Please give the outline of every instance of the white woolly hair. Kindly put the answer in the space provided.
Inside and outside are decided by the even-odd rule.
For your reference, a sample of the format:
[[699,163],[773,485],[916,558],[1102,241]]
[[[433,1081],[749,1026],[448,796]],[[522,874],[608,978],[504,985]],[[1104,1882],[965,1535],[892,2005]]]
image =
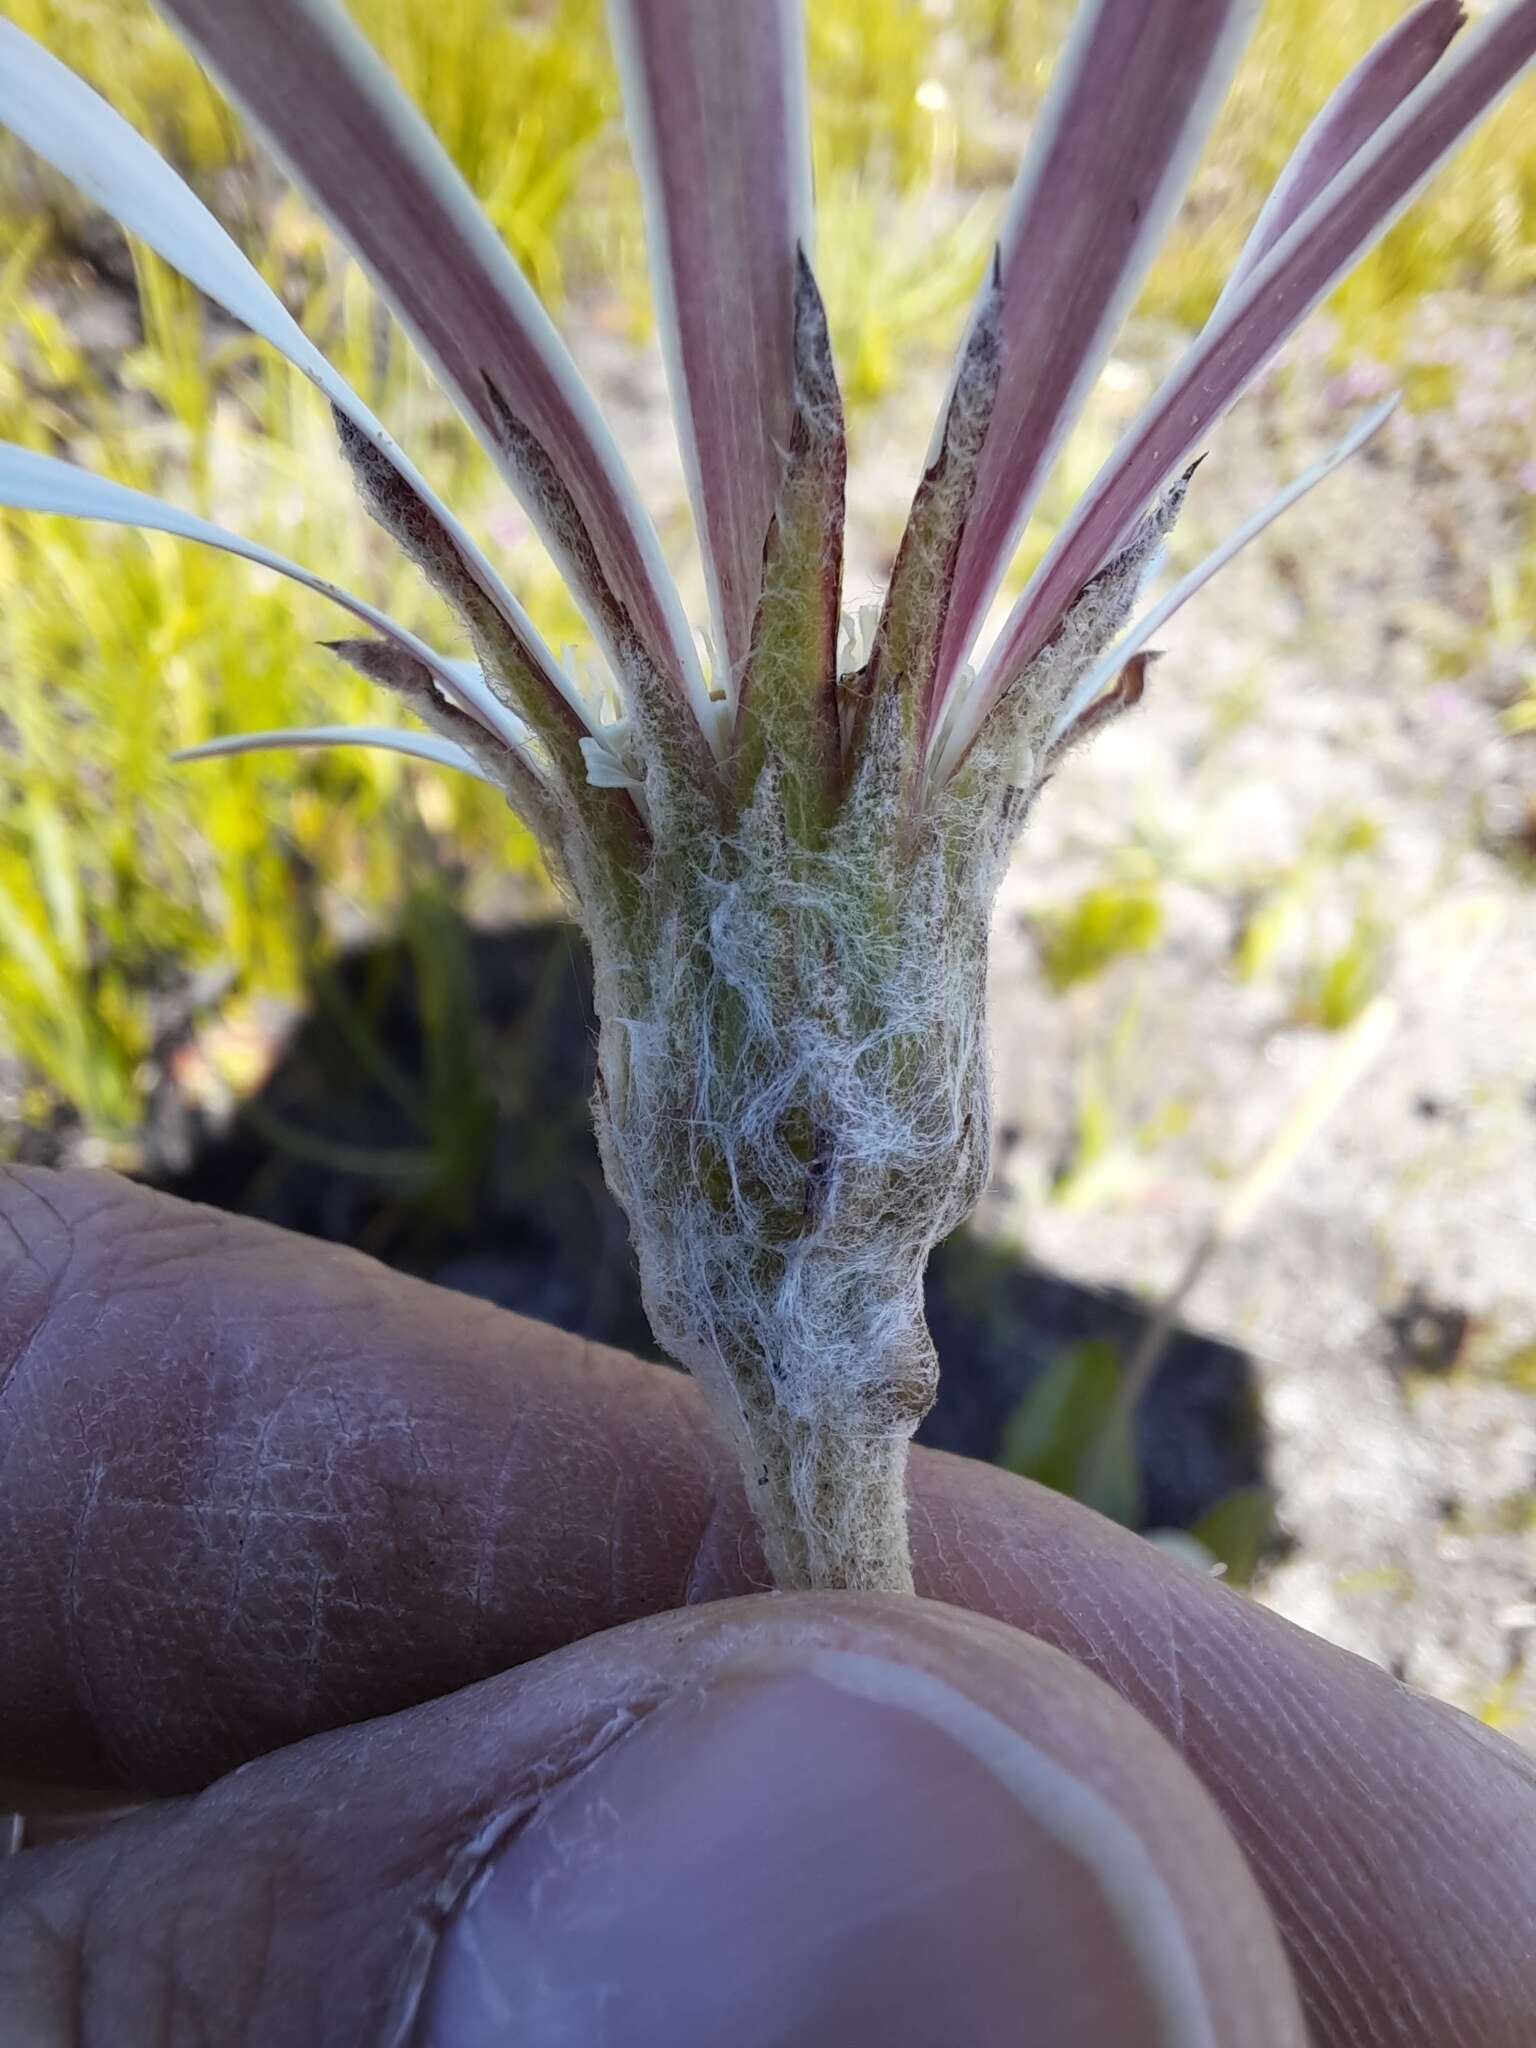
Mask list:
[[643,947],[596,919],[592,933],[602,1031],[597,1123],[607,1173],[631,1220],[647,1310],[661,1342],[699,1378],[740,1447],[768,1540],[804,1553],[769,1557],[780,1584],[823,1582],[828,1559],[848,1583],[889,1584],[892,1555],[906,1555],[899,1480],[906,1440],[931,1402],[937,1369],[922,1317],[922,1274],[931,1245],[970,1212],[987,1171],[989,1115],[983,1001],[991,878],[932,820],[904,847],[905,825],[876,764],[851,792],[825,848],[812,854],[787,846],[776,776],[767,772],[733,836],[693,846],[689,864],[655,867]]

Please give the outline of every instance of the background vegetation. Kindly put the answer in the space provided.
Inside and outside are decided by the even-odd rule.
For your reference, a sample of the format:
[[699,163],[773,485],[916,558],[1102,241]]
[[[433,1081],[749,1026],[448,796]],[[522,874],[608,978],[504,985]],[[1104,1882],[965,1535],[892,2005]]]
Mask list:
[[[194,1016],[216,1015],[233,1085],[239,1085],[243,1020],[297,988],[311,961],[351,933],[392,924],[424,878],[453,895],[475,874],[533,871],[533,852],[488,792],[386,756],[275,756],[175,770],[171,750],[241,726],[389,717],[389,706],[314,645],[331,625],[320,603],[254,570],[163,537],[0,513],[0,1053],[10,1052],[9,1142],[58,1126],[99,1156],[130,1164],[165,1052]],[[0,156],[0,436],[76,459],[237,527],[364,591],[424,632],[438,626],[430,596],[378,540],[351,499],[313,393],[14,149]],[[867,408],[940,361],[983,266],[1011,173],[1071,9],[1064,0],[821,0],[811,9],[824,273],[850,403]],[[356,12],[425,110],[542,292],[572,328],[643,340],[650,319],[638,222],[598,0],[355,0]],[[143,0],[7,0],[10,14],[95,84],[187,173],[357,386],[462,503],[477,507],[535,613],[555,640],[580,631],[526,530],[350,269],[248,145],[236,121]],[[1398,0],[1273,0],[1181,227],[1146,291],[1143,315],[1187,327],[1201,320],[1284,155],[1333,82],[1399,11]],[[1353,360],[1394,361],[1422,296],[1464,282],[1506,294],[1536,283],[1536,132],[1526,94],[1486,128],[1335,303],[1337,346]],[[1041,937],[1049,982],[1064,991],[1159,936],[1158,876],[1141,871],[1053,913]],[[1369,991],[1369,920],[1312,991],[1317,1022],[1346,1023]],[[1311,868],[1257,907],[1238,968],[1258,972],[1270,928],[1306,895]],[[1536,554],[1493,589],[1485,632],[1509,631],[1536,591]],[[1104,441],[1092,424],[1069,454],[1029,556]],[[1536,726],[1536,690],[1511,716]]]

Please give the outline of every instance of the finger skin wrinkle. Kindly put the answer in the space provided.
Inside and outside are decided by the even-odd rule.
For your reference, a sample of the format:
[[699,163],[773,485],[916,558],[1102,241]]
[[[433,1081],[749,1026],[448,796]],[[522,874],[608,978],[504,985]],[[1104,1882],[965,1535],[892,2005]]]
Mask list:
[[35,1261],[35,1254],[11,1210],[12,1201],[19,1197],[24,1199],[28,1191],[15,1170],[8,1167],[0,1167],[0,1188],[8,1198],[4,1206],[0,1206],[0,1220],[14,1240],[23,1258],[30,1262]]
[[[173,1291],[171,1284],[183,1275],[192,1283],[203,1262],[230,1242],[230,1219],[218,1212],[189,1205],[160,1208],[146,1214],[127,1204],[105,1204],[93,1214],[77,1220],[76,1228],[83,1237],[89,1235],[111,1261],[113,1292],[130,1296],[139,1291],[164,1291],[169,1299]],[[104,1227],[98,1227],[98,1217],[108,1219]]]
[[[1246,1716],[1256,1735],[1241,1775],[1213,1736],[1220,1714],[1211,1708],[1193,1742],[1203,1774],[1236,1825],[1266,1886],[1308,1991],[1322,2038],[1354,2044],[1408,2040],[1432,2043],[1526,2038],[1506,2031],[1508,1984],[1531,1967],[1530,1901],[1477,1897],[1501,1861],[1495,1840],[1476,1843],[1473,1862],[1446,1813],[1455,1806],[1443,1795],[1431,1805],[1418,1796],[1416,1757],[1429,1761],[1421,1726],[1427,1703],[1400,1696],[1371,1672],[1359,1682],[1405,1710],[1397,1748],[1390,1725],[1379,1729],[1371,1768],[1362,1763],[1372,1725],[1331,1711],[1315,1694],[1304,1698],[1283,1681],[1264,1686],[1262,1672],[1238,1684],[1243,1665],[1221,1665],[1227,1694],[1219,1713]],[[1382,1971],[1379,1930],[1385,1922],[1435,1928],[1451,1923],[1458,1927],[1454,1956],[1437,1959],[1428,1941],[1411,1971]],[[1250,1788],[1284,1787],[1281,1817]],[[1391,1851],[1384,1856],[1375,1817],[1386,1818]],[[1311,1765],[1316,1758],[1338,1775],[1338,1789]],[[1482,1805],[1470,1780],[1467,1798]]]
[[470,1584],[476,1651],[483,1656],[492,1625],[492,1595],[496,1562],[503,1530],[506,1493],[520,1447],[524,1423],[520,1412],[514,1414],[504,1437],[491,1483],[483,1496],[480,1509],[480,1527]]
[[300,1709],[310,1707],[320,1693],[322,1664],[326,1647],[323,1614],[329,1583],[325,1574],[317,1568],[312,1574],[307,1631],[300,1661]]
[[[291,2005],[290,1988],[274,1978],[280,1889],[275,1870],[260,1859],[243,1859],[237,1873],[220,1873],[205,1841],[174,1849],[184,1833],[180,1815],[165,1822],[157,1816],[132,1847],[104,1857],[112,1832],[96,1841],[25,1853],[17,1871],[26,1893],[0,1910],[0,1983],[9,1993],[4,2011],[26,2015],[26,2030],[15,2037],[23,2048],[263,2048],[312,2038],[300,2023],[274,2031],[267,2016],[275,1999]],[[51,1946],[25,1938],[28,1925],[47,1931]],[[178,1860],[197,1873],[191,1885],[177,1869]],[[289,1886],[289,1900],[303,1898],[300,1889]]]
[[0,2011],[26,2048],[82,2048],[82,1940],[76,1914],[49,1896],[45,1887],[38,1895],[0,1896]]
[[[19,1246],[25,1273],[9,1261],[0,1267],[0,1329],[5,1355],[0,1360],[0,1403],[22,1375],[33,1356],[65,1289],[75,1246],[75,1234],[69,1223],[46,1198],[39,1202],[52,1222],[37,1245],[24,1236],[15,1212],[39,1199],[15,1169],[0,1169],[0,1217]],[[25,1326],[12,1331],[6,1297],[13,1289],[20,1294],[22,1281],[28,1273],[35,1278],[25,1307],[17,1310],[26,1317]]]
[[462,1838],[444,1855],[436,1882],[413,1916],[411,1945],[399,1969],[387,2039],[391,2048],[416,2041],[421,2004],[444,1933],[457,1910],[522,1833],[595,1767],[669,1704],[670,1696],[659,1690],[653,1698],[636,1697],[536,1769],[520,1784],[509,1788],[490,1819]]
[[[111,1900],[125,1841],[110,1829],[106,1835],[82,1845],[28,1850],[0,1870],[0,2013],[23,2023],[16,2039],[27,2048],[115,2048],[122,2038],[123,2012],[98,2014],[93,1993],[103,1915]],[[170,2048],[163,1983],[134,2018],[149,2021],[141,2036],[145,2048]]]
[[[1266,1870],[1272,1894],[1288,1903],[1279,1911],[1283,1922],[1289,1919],[1294,1953],[1310,1940],[1306,1920],[1290,1914],[1289,1901],[1306,1898],[1311,1941],[1316,1942],[1319,1921],[1326,1924],[1327,1974],[1312,1980],[1327,1986],[1341,2025],[1349,2008],[1357,2008],[1337,2038],[1370,2040],[1360,2029],[1361,1990],[1372,1982],[1368,1931],[1380,1882],[1376,1850],[1362,1835],[1360,1823],[1388,1793],[1378,1770],[1374,1784],[1361,1770],[1359,1730],[1331,1711],[1315,1691],[1305,1697],[1277,1671],[1268,1686],[1246,1659],[1222,1655],[1222,1630],[1209,1632],[1200,1649],[1200,1724],[1185,1747],[1196,1754],[1228,1812],[1242,1817],[1251,1858]],[[1252,1728],[1251,1750],[1241,1775],[1232,1770],[1214,1731],[1238,1716]],[[1394,1891],[1413,1890],[1410,1814],[1394,1816]],[[1249,1789],[1256,1781],[1286,1788],[1284,1826],[1278,1826]],[[1315,1796],[1319,1778],[1306,1768],[1309,1758],[1327,1759],[1329,1798],[1326,1804]],[[1406,1786],[1394,1794],[1407,1806],[1412,1800]]]
[[69,1660],[75,1684],[92,1720],[102,1723],[91,1667],[91,1650],[80,1575],[83,1561],[87,1558],[89,1532],[106,1474],[104,1463],[95,1460],[77,1514],[67,1547],[62,1606]]
[[1170,1590],[1162,1587],[1160,1606],[1166,1654],[1164,1660],[1168,1676],[1167,1695],[1168,1721],[1167,1734],[1180,1754],[1184,1754],[1184,1704],[1179,1641],[1181,1625]]
[[[120,1298],[129,1299],[138,1294],[156,1295],[171,1301],[177,1281],[192,1282],[201,1262],[217,1244],[219,1235],[216,1231],[188,1231],[183,1239],[165,1242],[161,1233],[137,1233],[119,1245],[122,1269],[114,1278],[114,1293]],[[155,1247],[154,1251],[143,1249],[137,1239],[146,1236]]]
[[226,1649],[240,1613],[240,1601],[247,1551],[253,1527],[257,1491],[262,1482],[264,1459],[267,1445],[281,1413],[280,1407],[263,1419],[258,1433],[242,1504],[239,1513],[239,1531],[235,1544],[228,1589],[224,1602],[224,1615],[217,1639],[221,1653]]
[[[1353,2044],[1361,2038],[1352,2014],[1360,2001],[1347,1993],[1347,1981],[1363,1984],[1358,1956],[1351,1955],[1342,1976],[1336,1951],[1344,1933],[1325,1898],[1318,1878],[1326,1860],[1326,1848],[1320,1843],[1314,1852],[1311,1837],[1312,1811],[1295,1814],[1295,1840],[1269,1827],[1268,1818],[1251,1799],[1244,1780],[1219,1768],[1205,1774],[1228,1816],[1248,1824],[1239,1830],[1285,1936],[1293,1967],[1303,1981],[1315,2027],[1319,2016],[1332,2014],[1335,2024],[1321,2031],[1320,2040]],[[1298,1807],[1306,1804],[1305,1786],[1288,1775],[1280,1781],[1287,1784]]]
[[51,1284],[45,1297],[39,1305],[30,1327],[21,1333],[19,1342],[7,1346],[9,1354],[0,1372],[0,1399],[4,1398],[14,1380],[21,1375],[33,1353],[54,1306],[58,1282]]
[[0,1213],[28,1256],[34,1256],[12,1210],[18,1208],[24,1210],[41,1208],[67,1240],[72,1233],[72,1225],[51,1197],[45,1177],[27,1169],[4,1166],[0,1168]]
[[714,1547],[723,1512],[723,1491],[719,1484],[711,1484],[706,1498],[703,1517],[685,1552],[685,1573],[675,1604],[680,1607],[690,1606],[709,1594],[700,1590],[715,1573]]

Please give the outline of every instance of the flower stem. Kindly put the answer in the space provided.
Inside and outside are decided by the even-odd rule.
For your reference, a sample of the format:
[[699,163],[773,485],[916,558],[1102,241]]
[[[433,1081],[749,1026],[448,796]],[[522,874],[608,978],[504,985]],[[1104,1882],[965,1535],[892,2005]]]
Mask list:
[[832,1423],[773,1414],[756,1419],[748,1428],[751,1458],[742,1460],[770,1571],[779,1590],[914,1591],[907,1523],[906,1476],[909,1443],[906,1434],[854,1435]]

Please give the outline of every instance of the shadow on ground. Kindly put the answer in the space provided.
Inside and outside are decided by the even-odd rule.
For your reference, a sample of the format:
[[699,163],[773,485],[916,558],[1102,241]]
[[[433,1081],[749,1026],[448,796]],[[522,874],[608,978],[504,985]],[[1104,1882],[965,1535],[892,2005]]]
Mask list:
[[[161,1118],[157,1183],[175,1194],[366,1250],[392,1265],[604,1342],[657,1357],[644,1317],[624,1221],[604,1186],[588,1119],[594,1036],[586,948],[575,930],[557,922],[494,933],[473,932],[439,907],[418,904],[399,939],[349,953],[316,977],[307,1011],[265,1084],[221,1134]],[[935,1253],[928,1280],[929,1317],[943,1366],[940,1395],[919,1440],[983,1459],[996,1459],[1008,1417],[1039,1374],[1068,1347],[1099,1338],[1129,1356],[1146,1316],[1128,1295],[1089,1288],[1035,1266],[1016,1253],[961,1230]],[[1182,1330],[1174,1337],[1137,1417],[1145,1527],[1188,1528],[1232,1490],[1263,1483],[1262,1437],[1253,1372],[1246,1354],[1225,1343]]]

